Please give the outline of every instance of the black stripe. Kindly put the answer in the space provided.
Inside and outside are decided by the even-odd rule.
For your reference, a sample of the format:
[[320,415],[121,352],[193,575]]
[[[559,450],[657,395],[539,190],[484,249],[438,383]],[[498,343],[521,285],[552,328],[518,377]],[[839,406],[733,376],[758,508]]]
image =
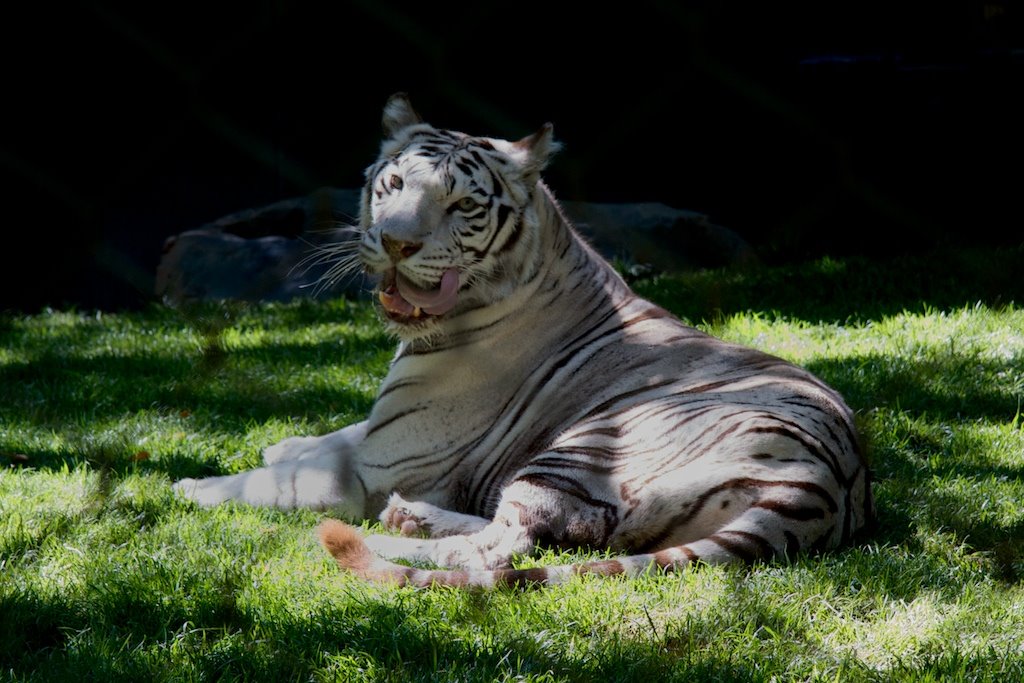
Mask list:
[[803,429],[800,425],[786,421],[776,417],[775,419],[783,424],[751,427],[746,433],[768,433],[783,436],[798,442],[821,463],[827,466],[837,483],[843,486],[847,486],[848,482],[838,466],[837,458],[834,454],[815,445],[801,435]]
[[736,530],[724,530],[707,538],[748,563],[761,559],[765,559],[773,557],[775,553],[775,549],[768,541],[759,535],[744,531]]
[[495,172],[488,167],[492,183],[492,192],[495,198],[499,199],[503,197],[504,191],[502,184]]
[[482,156],[479,151],[470,146],[466,146],[466,150],[479,166],[490,170],[490,168]]
[[[568,445],[548,448],[547,452],[563,454],[570,454],[574,453],[594,458],[607,459],[616,459],[621,455],[621,451],[607,447],[574,445]],[[634,450],[629,453],[635,454]]]
[[[499,222],[491,236],[491,237],[486,246],[481,250],[469,249],[478,256],[482,257],[490,253],[493,245],[498,236],[502,231],[502,223]],[[506,205],[500,205],[503,207]]]
[[403,418],[415,413],[426,410],[426,406],[418,406],[397,413],[371,427],[367,432],[367,437]]
[[824,519],[825,515],[825,511],[819,507],[801,506],[791,505],[777,501],[766,501],[755,502],[752,507],[760,508],[769,510],[784,517],[801,521],[805,521],[813,519]]
[[858,467],[850,478],[850,484],[846,487],[844,504],[845,504],[842,536],[841,543],[845,544],[852,538],[852,502],[853,484],[862,471],[862,467]]
[[[832,442],[839,446],[845,441],[832,428],[837,421],[842,425],[846,442],[851,445],[859,460],[863,465],[863,459],[861,455],[860,439],[853,429],[850,422],[843,413],[842,407],[829,402],[823,404],[802,402],[792,397],[779,401],[784,404],[808,408],[811,412],[799,414],[804,419],[826,431]],[[798,394],[796,398],[801,398]]]
[[[546,468],[552,468],[564,471],[575,470],[584,471],[589,473],[605,475],[614,472],[617,468],[597,465],[590,461],[583,461],[560,457],[543,456],[530,460],[529,467]],[[559,453],[570,453],[575,452],[571,449],[552,449],[546,452]]]
[[521,219],[517,219],[509,231],[509,235],[499,249],[495,252],[495,256],[500,255],[512,250],[518,242],[523,232],[523,224]]
[[410,386],[414,386],[422,383],[421,380],[412,378],[403,378],[384,387],[377,396],[376,401],[380,402],[380,399],[390,393]]
[[497,229],[499,230],[503,229],[510,215],[515,210],[511,206],[504,204],[499,204],[497,211]]
[[608,436],[614,438],[618,438],[622,435],[622,431],[619,426],[615,425],[610,427],[597,427],[580,432],[576,432],[573,434],[574,438],[594,435],[601,436]]
[[[370,209],[372,201],[371,197],[373,181],[371,179],[364,184],[360,209],[360,224],[363,217],[362,213],[364,208],[368,216],[370,213]],[[367,225],[361,225],[365,229],[371,227]]]

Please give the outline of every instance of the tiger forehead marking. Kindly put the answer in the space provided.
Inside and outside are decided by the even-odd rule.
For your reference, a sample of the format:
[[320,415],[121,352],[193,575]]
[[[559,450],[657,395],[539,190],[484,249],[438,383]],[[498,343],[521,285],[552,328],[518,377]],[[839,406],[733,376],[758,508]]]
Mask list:
[[[376,168],[374,187],[377,200],[405,188],[407,181],[429,186],[435,199],[440,202],[469,196],[483,206],[499,205],[510,206],[518,199],[521,204],[526,195],[521,188],[514,187],[515,181],[504,178],[505,174],[513,168],[508,158],[497,151],[491,141],[485,138],[457,137],[451,140],[428,132],[414,136],[405,148]],[[457,208],[455,203],[449,203],[446,209],[450,212]],[[396,188],[394,178],[400,179]],[[501,202],[507,197],[511,202]]]
[[[385,104],[380,156],[368,169],[360,214],[358,263],[378,278],[375,301],[389,330],[399,338],[398,348],[367,419],[324,436],[290,438],[265,450],[266,468],[175,485],[203,505],[238,499],[260,505],[324,508],[353,522],[375,517],[395,533],[366,536],[342,522],[326,521],[319,531],[321,542],[342,568],[369,579],[425,586],[487,587],[561,582],[580,574],[637,576],[649,571],[677,570],[697,562],[754,562],[825,550],[844,545],[873,518],[870,472],[859,445],[853,412],[838,393],[805,369],[763,352],[710,337],[635,294],[617,272],[580,237],[539,175],[557,148],[549,125],[516,142],[432,128],[400,94]],[[523,570],[513,567],[515,557],[532,554],[538,545],[608,548],[622,554],[614,560]],[[411,568],[395,559],[440,567]]]
[[[402,154],[389,162],[377,174],[374,184],[376,200],[402,192],[408,188],[418,186],[430,193],[431,199],[443,205],[448,214],[458,211],[468,212],[502,203],[504,196],[512,196],[508,181],[503,178],[501,158],[493,153],[485,155],[474,149],[479,144],[475,141],[464,143],[445,152],[432,145],[411,144]],[[459,199],[473,199],[473,204],[459,205]]]

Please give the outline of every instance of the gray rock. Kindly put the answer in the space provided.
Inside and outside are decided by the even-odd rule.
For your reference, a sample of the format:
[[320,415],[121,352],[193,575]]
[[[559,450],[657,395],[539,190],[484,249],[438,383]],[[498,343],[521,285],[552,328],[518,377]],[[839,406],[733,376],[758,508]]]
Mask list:
[[561,201],[564,211],[584,236],[607,258],[620,261],[625,265],[658,272],[680,272],[695,269],[754,264],[757,260],[754,249],[734,231],[711,222],[707,216],[698,212],[676,209],[661,203],[628,203],[616,204]]
[[[172,306],[201,300],[285,301],[300,297],[362,297],[369,287],[358,268],[346,278],[332,278],[328,270],[332,261],[325,249],[353,243],[355,235],[344,227],[357,222],[359,190],[323,188],[305,197],[280,201],[265,207],[238,212],[168,238],[156,274],[156,294]],[[677,272],[701,268],[751,264],[757,261],[752,247],[732,230],[713,223],[703,214],[677,209],[658,203],[606,204],[564,201],[561,206],[580,231],[606,258],[617,260],[635,275],[656,272]]]
[[284,200],[264,207],[234,213],[202,226],[170,237],[165,242],[156,274],[155,294],[171,306],[203,300],[286,301],[301,297],[356,297],[369,289],[358,268],[347,277],[329,279],[330,260],[323,249],[352,241],[352,234],[344,228],[354,223],[358,212],[359,190],[324,188],[302,198]]

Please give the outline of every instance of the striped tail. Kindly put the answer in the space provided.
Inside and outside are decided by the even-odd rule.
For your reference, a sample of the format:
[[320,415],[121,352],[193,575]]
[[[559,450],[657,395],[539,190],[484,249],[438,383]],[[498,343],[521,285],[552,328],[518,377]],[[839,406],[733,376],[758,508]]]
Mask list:
[[761,537],[747,532],[723,530],[707,538],[651,553],[633,555],[607,560],[590,561],[566,565],[524,569],[472,570],[421,569],[396,564],[374,554],[366,545],[360,532],[349,525],[333,519],[326,519],[319,526],[318,533],[321,544],[336,560],[340,568],[370,581],[422,587],[446,586],[462,588],[492,588],[499,587],[532,588],[563,583],[577,575],[637,577],[655,571],[674,571],[699,561],[710,564],[745,562],[769,559],[781,553]]

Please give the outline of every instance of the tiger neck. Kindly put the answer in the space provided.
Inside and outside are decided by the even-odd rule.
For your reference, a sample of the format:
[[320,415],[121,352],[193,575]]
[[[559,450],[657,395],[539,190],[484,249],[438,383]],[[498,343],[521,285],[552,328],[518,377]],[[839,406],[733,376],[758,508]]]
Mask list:
[[540,240],[538,257],[546,273],[546,285],[567,291],[571,288],[573,295],[568,301],[564,296],[558,298],[571,306],[573,300],[589,299],[595,301],[601,301],[613,306],[635,296],[627,284],[608,262],[578,232],[548,188],[542,183],[538,183],[534,203],[540,222],[539,230]]
[[576,230],[551,192],[542,182],[538,182],[531,201],[523,215],[525,237],[515,260],[509,264],[508,271],[517,273],[518,280],[510,295],[488,307],[493,316],[508,319],[507,329],[493,330],[505,344],[512,337],[526,344],[533,342],[544,348],[545,330],[562,330],[586,323],[588,318],[612,311],[635,296],[626,283],[608,262],[596,252]]

